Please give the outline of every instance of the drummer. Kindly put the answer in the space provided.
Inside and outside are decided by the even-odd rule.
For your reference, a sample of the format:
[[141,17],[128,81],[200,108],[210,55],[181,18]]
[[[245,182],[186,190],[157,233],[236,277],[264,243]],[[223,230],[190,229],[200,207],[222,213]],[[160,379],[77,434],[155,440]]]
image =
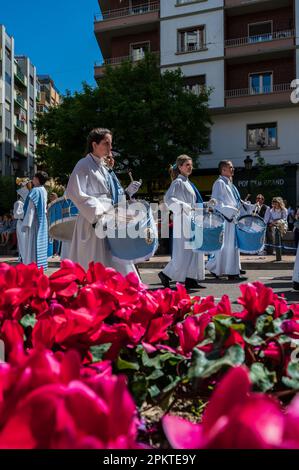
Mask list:
[[206,267],[214,277],[226,276],[230,280],[247,280],[239,275],[242,274],[240,266],[240,253],[236,245],[236,239],[234,218],[240,214],[240,210],[247,207],[251,208],[251,204],[242,201],[238,190],[233,183],[234,168],[233,163],[229,160],[221,160],[218,166],[220,175],[215,182],[212,189],[212,198],[216,200],[216,204],[215,208],[224,216],[225,220],[224,242],[221,250],[217,251],[209,260]]
[[[134,264],[130,262],[126,263],[120,263],[113,259],[106,238],[98,238],[95,233],[95,226],[98,222],[104,225],[105,219],[105,214],[110,210],[112,206],[120,201],[120,191],[116,191],[116,182],[114,178],[110,173],[107,164],[106,157],[112,155],[112,133],[109,129],[99,128],[95,128],[89,134],[87,140],[87,155],[78,161],[70,177],[66,190],[66,197],[72,200],[79,211],[76,222],[68,259],[78,263],[86,269],[88,268],[90,261],[99,262],[108,267],[113,267],[122,274],[126,275],[131,272],[137,274]],[[129,185],[126,190],[131,197],[134,193],[135,186]]]
[[204,267],[204,253],[200,252],[193,252],[191,246],[188,246],[190,241],[190,234],[187,229],[191,227],[191,212],[197,203],[202,204],[202,198],[196,187],[190,182],[189,178],[193,169],[193,163],[191,158],[187,155],[180,155],[177,159],[175,164],[171,169],[171,174],[172,182],[164,198],[165,203],[173,213],[173,245],[171,261],[167,265],[158,275],[164,287],[169,287],[170,281],[174,281],[184,283],[186,288],[202,288],[197,282],[205,278]]

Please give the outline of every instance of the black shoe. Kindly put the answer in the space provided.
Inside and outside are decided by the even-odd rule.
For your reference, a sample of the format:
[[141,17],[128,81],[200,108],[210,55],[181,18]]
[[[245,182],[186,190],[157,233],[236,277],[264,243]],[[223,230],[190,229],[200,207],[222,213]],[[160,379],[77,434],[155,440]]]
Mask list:
[[299,291],[299,282],[295,282],[294,280],[293,285],[293,289],[297,291]]
[[214,277],[214,278],[219,279],[219,276],[212,272],[209,273]]
[[246,270],[244,270],[240,269],[240,274],[245,275],[246,274]]
[[171,279],[161,271],[161,272],[158,273],[158,277],[159,277],[162,284],[165,288],[169,288],[170,286],[170,281]]
[[204,286],[199,285],[196,279],[188,278],[188,276],[185,280],[185,285],[186,289],[190,289],[194,288],[196,289],[203,288],[207,288]]
[[227,275],[228,280],[244,281],[245,281],[249,278],[243,276],[237,275]]

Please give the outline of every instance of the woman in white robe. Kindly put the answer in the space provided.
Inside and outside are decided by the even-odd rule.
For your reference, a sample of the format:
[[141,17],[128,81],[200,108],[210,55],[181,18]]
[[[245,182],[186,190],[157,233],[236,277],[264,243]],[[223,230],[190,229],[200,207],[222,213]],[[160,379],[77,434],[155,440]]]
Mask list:
[[[233,185],[232,180],[234,169],[232,162],[224,159],[219,165],[220,176],[215,182],[212,189],[212,197],[216,202],[215,209],[219,211],[225,218],[224,238],[222,248],[211,256],[206,266],[211,273],[217,277],[222,276],[228,276],[229,279],[238,279],[243,280],[240,276],[240,252],[236,245],[236,238],[234,218],[239,215],[244,203],[241,199],[237,188]],[[253,206],[248,202],[248,210]]]
[[190,242],[191,234],[191,211],[199,201],[197,197],[198,194],[201,201],[201,197],[195,187],[189,180],[193,167],[191,158],[186,155],[181,155],[177,159],[172,182],[164,198],[164,201],[169,210],[173,211],[173,244],[171,261],[167,265],[158,275],[164,287],[168,287],[170,280],[178,282],[185,283],[186,288],[199,288],[197,281],[205,279],[204,266],[204,253],[200,252],[193,252]]
[[89,263],[93,261],[99,262],[108,267],[112,267],[122,274],[126,275],[131,272],[137,275],[137,271],[133,263],[121,263],[114,259],[108,245],[107,238],[105,237],[100,238],[96,236],[95,229],[95,224],[105,222],[105,214],[112,208],[113,202],[113,191],[111,187],[111,181],[105,159],[111,153],[112,145],[112,133],[107,129],[102,129],[98,128],[90,132],[87,140],[89,153],[77,163],[70,177],[66,190],[66,197],[72,200],[79,211],[76,222],[72,240],[69,252],[69,259],[80,264],[84,269],[88,269]]
[[22,223],[24,216],[24,203],[27,196],[29,192],[25,183],[21,188],[17,190],[17,195],[18,193],[19,198],[14,204],[13,212],[13,216],[17,221],[16,232],[19,257],[19,262],[23,262],[25,255],[26,250],[25,239],[25,235],[22,231]]

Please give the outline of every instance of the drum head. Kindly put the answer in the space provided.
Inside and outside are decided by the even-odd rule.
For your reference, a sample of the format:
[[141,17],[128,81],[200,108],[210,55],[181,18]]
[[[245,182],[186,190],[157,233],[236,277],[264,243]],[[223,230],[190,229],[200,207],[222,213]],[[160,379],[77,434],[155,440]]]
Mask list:
[[257,233],[264,232],[266,225],[263,219],[258,216],[246,215],[239,218],[238,221],[237,225],[240,230],[250,233]]
[[76,221],[76,217],[72,217],[74,218],[69,218],[64,220],[56,221],[59,223],[57,223],[49,228],[49,234],[51,238],[62,241],[71,241],[74,231]]

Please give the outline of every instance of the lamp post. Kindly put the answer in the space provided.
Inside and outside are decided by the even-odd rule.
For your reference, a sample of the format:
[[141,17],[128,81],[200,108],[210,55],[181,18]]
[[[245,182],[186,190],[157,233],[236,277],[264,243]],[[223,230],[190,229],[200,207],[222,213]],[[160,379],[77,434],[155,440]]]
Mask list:
[[247,155],[245,161],[244,159],[244,164],[246,171],[247,174],[248,172],[248,186],[247,188],[249,196],[250,194],[251,189],[250,180],[250,172],[252,168],[253,162],[249,155]]

